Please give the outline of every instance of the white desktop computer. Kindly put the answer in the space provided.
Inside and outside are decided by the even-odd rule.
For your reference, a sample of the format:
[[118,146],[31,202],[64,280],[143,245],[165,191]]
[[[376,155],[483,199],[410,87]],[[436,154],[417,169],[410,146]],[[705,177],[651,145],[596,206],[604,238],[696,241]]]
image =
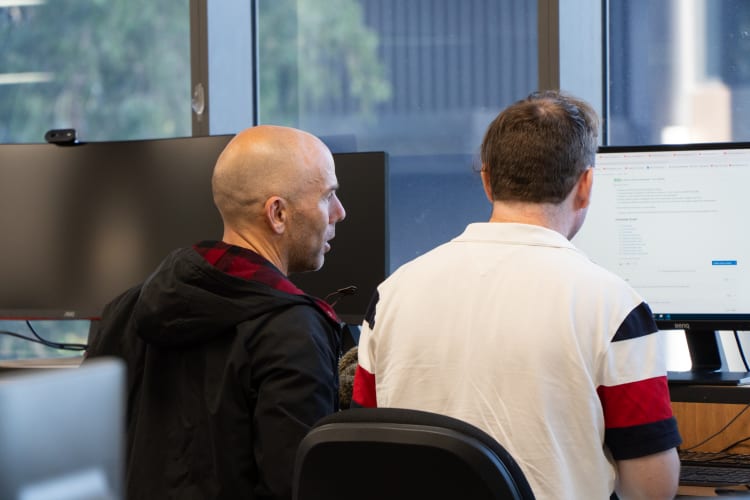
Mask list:
[[124,397],[125,367],[121,361],[103,358],[85,364],[78,368],[21,370],[0,377],[0,498],[7,500],[122,500],[124,496],[123,476],[124,470]]

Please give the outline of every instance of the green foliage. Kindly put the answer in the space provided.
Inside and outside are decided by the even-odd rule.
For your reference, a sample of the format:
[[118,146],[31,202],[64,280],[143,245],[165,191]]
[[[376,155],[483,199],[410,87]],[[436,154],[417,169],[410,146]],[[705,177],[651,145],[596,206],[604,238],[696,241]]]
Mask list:
[[263,62],[260,68],[260,117],[273,116],[276,122],[295,126],[300,113],[312,112],[331,103],[352,105],[350,111],[362,117],[371,116],[376,105],[389,99],[391,94],[390,84],[386,78],[384,66],[378,56],[378,36],[365,25],[361,4],[356,0],[269,0],[260,2],[259,51]]
[[[191,135],[190,100],[190,37],[189,0],[54,0],[40,5],[0,9],[0,73],[44,72],[52,76],[49,82],[0,85],[0,142],[42,142],[45,131],[54,128],[75,128],[83,141]],[[391,91],[378,55],[378,37],[365,25],[360,0],[260,0],[260,117],[295,126],[300,115],[345,106],[348,112],[363,118],[371,115],[376,105],[389,99]]]
[[0,142],[42,142],[45,131],[52,128],[75,128],[84,140],[126,139],[180,135],[190,135],[190,59],[189,0],[129,0],[123,3],[100,0],[58,0],[40,5],[0,10],[0,73],[46,72],[52,74],[52,80],[44,83],[0,85]]

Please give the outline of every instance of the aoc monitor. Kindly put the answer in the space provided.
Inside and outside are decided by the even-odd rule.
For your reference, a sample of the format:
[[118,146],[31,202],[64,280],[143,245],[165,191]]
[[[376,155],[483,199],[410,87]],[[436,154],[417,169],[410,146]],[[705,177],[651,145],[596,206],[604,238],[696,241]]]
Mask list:
[[748,372],[728,372],[718,336],[721,330],[750,330],[750,233],[748,227],[750,172],[750,143],[713,143],[707,144],[601,147],[596,158],[592,198],[586,221],[573,242],[595,262],[624,278],[649,303],[659,329],[685,329],[693,369],[688,372],[669,372],[671,382],[735,384],[748,383]]
[[[145,279],[171,250],[207,239],[222,239],[222,223],[211,194],[211,175],[216,160],[232,135],[67,144],[0,144],[0,232],[3,236],[3,257],[0,261],[0,318],[63,318],[98,319],[104,305],[119,293]],[[329,298],[339,301],[336,308],[345,321],[361,322],[369,297],[387,272],[387,154],[380,152],[334,153],[340,187],[339,193],[348,217],[337,225],[335,238],[321,271],[295,277],[306,292],[322,298],[343,288],[344,292]],[[355,295],[346,295],[352,285],[358,288]]]

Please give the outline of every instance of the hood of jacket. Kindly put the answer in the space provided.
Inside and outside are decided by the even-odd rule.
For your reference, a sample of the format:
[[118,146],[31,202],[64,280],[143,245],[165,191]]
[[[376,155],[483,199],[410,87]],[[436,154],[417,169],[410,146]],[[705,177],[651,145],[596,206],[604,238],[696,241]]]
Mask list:
[[267,284],[235,277],[216,269],[191,248],[184,248],[173,251],[148,278],[142,285],[133,313],[139,336],[148,343],[167,348],[178,348],[204,343],[216,336],[232,331],[237,323],[287,309],[298,304],[320,309],[313,298],[306,295],[296,295],[275,289]]

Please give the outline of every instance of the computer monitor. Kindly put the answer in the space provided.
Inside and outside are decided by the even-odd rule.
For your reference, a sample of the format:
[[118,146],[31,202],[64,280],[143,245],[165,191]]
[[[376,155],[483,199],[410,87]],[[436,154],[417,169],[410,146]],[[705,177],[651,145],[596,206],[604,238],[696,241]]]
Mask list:
[[750,172],[750,143],[714,143],[708,144],[601,147],[596,158],[591,205],[585,223],[573,242],[595,262],[623,277],[649,304],[660,329],[685,329],[693,369],[688,372],[669,372],[671,382],[736,384],[749,382],[750,373],[728,371],[718,335],[719,330],[750,330],[750,232],[748,228]]
[[0,316],[8,318],[97,318],[106,303],[116,295],[143,280],[173,248],[190,245],[201,239],[221,239],[221,219],[213,205],[210,182],[213,165],[231,136],[84,143],[76,145],[30,144],[0,144],[0,198],[6,208],[0,212],[0,232],[3,236],[3,257],[0,261]]
[[[0,261],[0,318],[98,318],[105,304],[116,295],[146,278],[170,251],[206,239],[221,239],[223,230],[220,217],[213,203],[210,180],[215,161],[233,135],[126,141],[96,142],[68,145],[38,144],[0,144],[0,197],[5,208],[0,212],[0,232],[3,236],[3,257]],[[336,226],[336,235],[321,271],[292,277],[306,292],[322,297],[353,284],[358,289],[355,295],[341,294],[336,308],[346,321],[361,323],[368,301],[378,283],[387,276],[387,154],[380,152],[334,153],[341,198],[347,211],[346,220]]]
[[102,357],[77,368],[28,370],[0,376],[0,498],[9,500],[124,500],[124,386],[125,368],[121,361]]

